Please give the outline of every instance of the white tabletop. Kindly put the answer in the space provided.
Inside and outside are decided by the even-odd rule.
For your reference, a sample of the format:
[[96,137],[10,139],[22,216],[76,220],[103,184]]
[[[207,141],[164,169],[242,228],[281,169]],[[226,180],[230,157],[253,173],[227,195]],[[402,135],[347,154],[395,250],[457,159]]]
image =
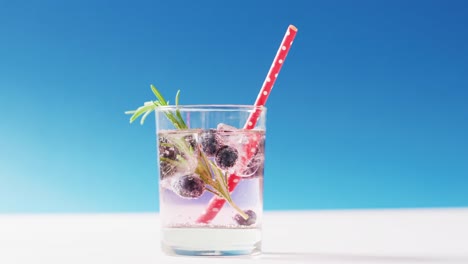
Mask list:
[[452,209],[420,210],[383,210],[341,211],[267,212],[264,217],[263,234],[263,254],[255,257],[174,257],[166,256],[159,250],[159,219],[157,214],[97,214],[81,215],[77,214],[63,215],[0,215],[0,264],[47,263],[88,263],[137,264],[152,263],[259,263],[468,263],[468,209]]

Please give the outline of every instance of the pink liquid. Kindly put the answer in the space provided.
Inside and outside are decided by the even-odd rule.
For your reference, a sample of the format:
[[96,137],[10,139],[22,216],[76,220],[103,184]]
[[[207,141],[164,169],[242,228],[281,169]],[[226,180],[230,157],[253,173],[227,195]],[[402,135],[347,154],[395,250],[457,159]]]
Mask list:
[[[223,146],[229,146],[237,151],[237,158],[232,166],[228,168],[220,168],[223,175],[228,175],[233,172],[244,176],[240,181],[237,187],[230,195],[233,203],[244,212],[249,210],[254,212],[254,218],[248,223],[242,220],[238,211],[227,203],[220,209],[215,219],[207,224],[195,223],[215,194],[205,190],[211,185],[206,184],[203,193],[196,197],[185,197],[173,186],[185,175],[195,175],[200,162],[200,151],[214,166],[221,167],[217,162],[218,153],[205,154],[207,130],[171,130],[158,133],[158,149],[160,176],[160,212],[163,230],[163,246],[173,251],[175,246],[181,250],[192,251],[212,252],[224,251],[241,250],[254,251],[260,247],[260,231],[262,219],[263,199],[263,173],[265,132],[257,130],[247,130],[215,131],[218,150]],[[247,151],[255,152],[254,158],[248,159]],[[213,176],[211,176],[215,181],[220,180]]]

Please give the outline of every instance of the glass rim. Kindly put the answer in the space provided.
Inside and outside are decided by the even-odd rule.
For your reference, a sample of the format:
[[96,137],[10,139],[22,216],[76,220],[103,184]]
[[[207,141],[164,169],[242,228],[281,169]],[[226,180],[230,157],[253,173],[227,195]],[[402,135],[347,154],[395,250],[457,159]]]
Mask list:
[[189,111],[249,111],[258,110],[265,111],[268,109],[264,106],[247,105],[225,104],[192,104],[190,105],[176,105],[158,106],[154,111],[174,110]]

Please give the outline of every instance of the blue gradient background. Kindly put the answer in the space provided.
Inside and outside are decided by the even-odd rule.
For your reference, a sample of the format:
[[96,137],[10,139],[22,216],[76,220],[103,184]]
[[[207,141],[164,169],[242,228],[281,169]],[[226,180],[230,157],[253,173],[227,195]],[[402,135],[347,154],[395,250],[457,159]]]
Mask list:
[[462,1],[201,1],[0,1],[0,213],[77,212],[135,212],[158,210],[154,122],[130,125],[124,111],[132,109],[153,97],[148,84],[153,83],[171,98],[180,88],[182,104],[252,104],[262,83],[287,26],[294,23],[300,30],[269,100],[265,203],[265,209],[318,209],[456,207],[468,206],[468,1]]

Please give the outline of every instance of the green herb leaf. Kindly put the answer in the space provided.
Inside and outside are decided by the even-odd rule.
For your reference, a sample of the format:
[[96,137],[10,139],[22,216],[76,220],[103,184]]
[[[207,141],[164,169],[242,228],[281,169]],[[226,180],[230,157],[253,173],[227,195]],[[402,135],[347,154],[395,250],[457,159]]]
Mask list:
[[[161,106],[168,106],[169,104],[162,95],[156,88],[154,85],[150,85],[152,91],[158,100],[156,101],[145,102],[143,106],[138,107],[136,110],[126,111],[125,114],[132,114],[130,119],[130,123],[134,122],[138,118],[141,116],[140,124],[144,124],[144,122],[147,116]],[[188,128],[179,110],[177,109],[175,114],[169,110],[163,112],[170,121],[171,121],[176,129],[186,129]],[[176,106],[179,102],[180,89],[176,95]]]
[[168,104],[164,98],[156,88],[155,86],[151,84],[150,86],[152,91],[153,91],[154,95],[158,98],[159,102],[163,105],[168,105]]
[[[155,106],[153,105],[146,105],[139,107],[137,110],[133,111],[132,110],[133,114],[130,119],[130,123],[134,122],[137,118],[147,112],[151,112],[155,110]],[[130,112],[129,110],[128,112]]]
[[175,103],[177,107],[179,103],[179,100],[180,90],[178,90],[175,97]]

